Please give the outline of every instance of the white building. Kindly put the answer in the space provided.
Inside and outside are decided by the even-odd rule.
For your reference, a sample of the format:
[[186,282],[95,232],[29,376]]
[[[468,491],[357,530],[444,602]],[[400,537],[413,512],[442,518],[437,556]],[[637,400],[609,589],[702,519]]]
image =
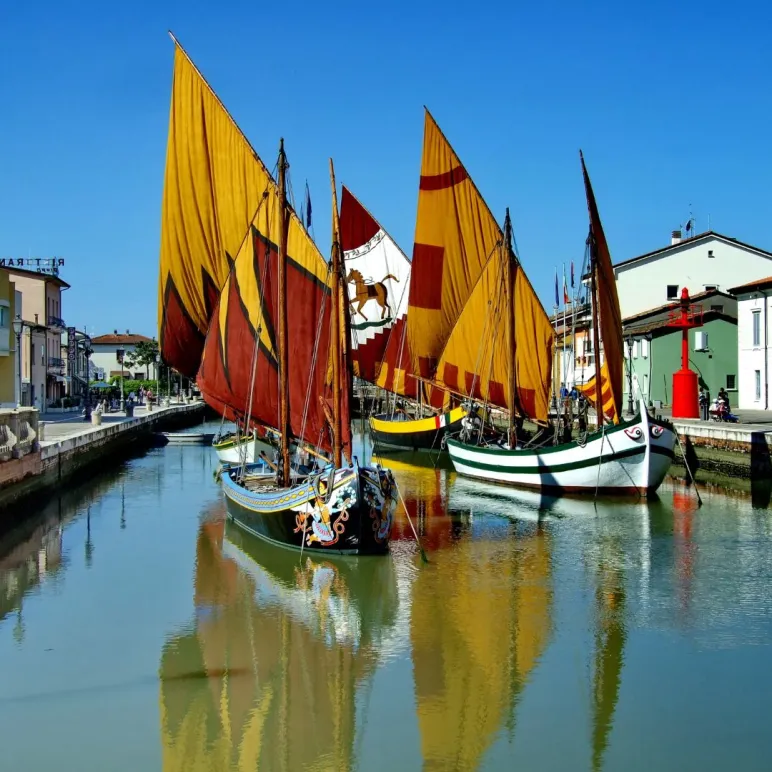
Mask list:
[[[126,356],[135,351],[137,344],[141,342],[152,342],[150,338],[142,335],[132,334],[127,330],[125,334],[119,334],[116,329],[113,334],[107,334],[91,338],[92,348],[91,361],[95,371],[103,374],[104,379],[109,381],[111,377],[121,375],[121,366],[117,357],[117,349],[123,349]],[[123,371],[124,378],[145,379],[156,380],[156,364],[146,365],[136,365],[131,369],[126,365]]]
[[738,319],[738,408],[765,410],[770,409],[770,400],[772,396],[769,392],[768,384],[770,375],[770,346],[772,346],[772,276],[733,287],[729,291],[737,297]]
[[670,245],[646,254],[617,263],[614,267],[622,316],[629,317],[678,299],[683,287],[687,287],[691,295],[717,289],[725,292],[739,284],[756,281],[772,274],[772,253],[711,231],[685,239],[681,239],[681,231],[673,231]]

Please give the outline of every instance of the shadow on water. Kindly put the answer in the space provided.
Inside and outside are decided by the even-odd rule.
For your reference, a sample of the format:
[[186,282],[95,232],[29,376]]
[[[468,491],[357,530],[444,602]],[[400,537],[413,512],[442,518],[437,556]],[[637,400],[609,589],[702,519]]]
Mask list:
[[756,508],[768,508],[772,499],[772,461],[770,457],[770,449],[767,443],[767,434],[763,432],[753,432],[751,440],[751,493],[752,505]]

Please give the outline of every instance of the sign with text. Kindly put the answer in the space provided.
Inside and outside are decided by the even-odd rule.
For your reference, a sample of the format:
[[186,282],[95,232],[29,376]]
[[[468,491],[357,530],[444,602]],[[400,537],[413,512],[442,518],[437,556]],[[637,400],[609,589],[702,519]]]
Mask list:
[[0,268],[20,268],[46,274],[55,275],[59,275],[59,268],[65,266],[65,259],[56,257],[48,258],[14,258],[2,257],[0,260]]

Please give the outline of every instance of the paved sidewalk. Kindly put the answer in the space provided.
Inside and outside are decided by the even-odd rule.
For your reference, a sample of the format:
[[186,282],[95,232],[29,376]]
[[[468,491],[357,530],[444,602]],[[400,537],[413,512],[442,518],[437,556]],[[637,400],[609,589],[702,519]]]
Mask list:
[[[39,423],[44,424],[44,435],[41,445],[43,446],[91,432],[110,425],[132,420],[122,412],[102,413],[102,426],[96,426],[84,419],[84,413],[45,413],[40,415]],[[168,408],[156,407],[148,413],[147,405],[135,406],[133,418],[139,418],[149,415],[157,415],[186,403],[179,403],[172,401]],[[201,404],[197,402],[192,404]]]

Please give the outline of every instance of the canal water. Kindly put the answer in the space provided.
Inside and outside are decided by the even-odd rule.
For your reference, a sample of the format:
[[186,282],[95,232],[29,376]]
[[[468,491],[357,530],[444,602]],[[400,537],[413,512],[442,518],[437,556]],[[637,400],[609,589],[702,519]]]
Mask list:
[[0,769],[30,772],[282,770],[769,770],[772,763],[772,648],[772,515],[746,495],[703,490],[703,507],[681,483],[666,483],[654,503],[607,503],[553,499],[463,480],[444,467],[416,466],[402,456],[389,459],[429,558],[423,564],[405,515],[399,514],[390,557],[322,560],[264,545],[226,523],[223,498],[213,476],[217,462],[209,446],[169,446],[135,458],[52,501],[22,527],[0,537]]

